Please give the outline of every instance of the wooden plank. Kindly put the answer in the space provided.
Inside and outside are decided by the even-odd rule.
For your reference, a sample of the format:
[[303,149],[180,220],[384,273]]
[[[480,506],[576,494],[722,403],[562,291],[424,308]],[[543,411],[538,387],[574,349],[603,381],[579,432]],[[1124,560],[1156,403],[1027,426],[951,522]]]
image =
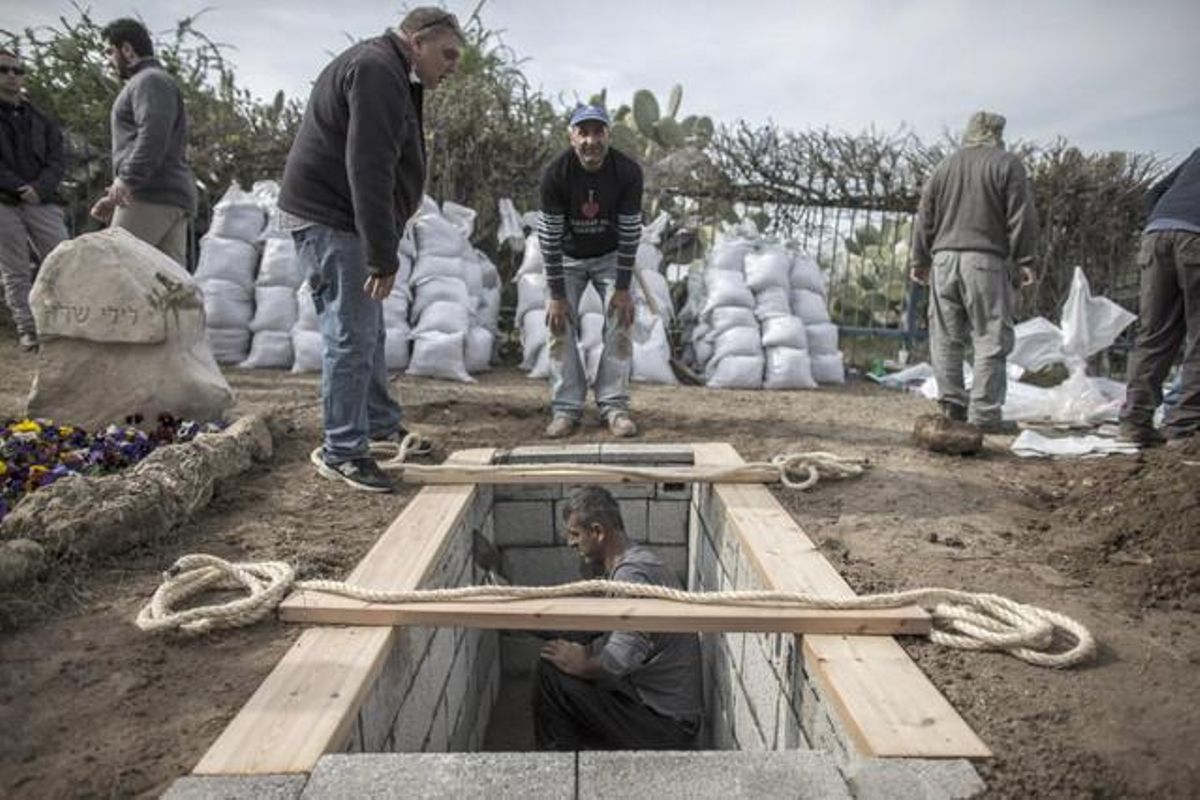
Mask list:
[[[240,775],[309,772],[323,754],[342,748],[361,705],[393,643],[394,631],[389,627],[320,628],[304,632],[209,749],[193,771],[201,775]],[[434,568],[447,536],[474,500],[474,486],[424,488],[399,515],[347,579],[356,583],[381,589],[416,589]],[[494,450],[463,450],[450,458],[467,463],[490,463]]]
[[729,631],[805,633],[849,633],[869,635],[927,634],[930,624],[929,614],[918,608],[848,611],[801,609],[774,606],[714,605],[690,605],[669,600],[595,597],[566,597],[550,599],[480,600],[386,604],[361,602],[319,593],[308,593],[307,603],[302,609],[295,605],[289,608],[284,620],[334,624],[440,626],[494,629],[569,630],[632,630],[658,632]]
[[[806,666],[830,702],[852,744],[863,756],[979,759],[992,756],[988,748],[898,644],[892,638],[816,634],[804,636],[801,644]],[[767,587],[790,591],[821,592],[840,598],[854,592],[764,486],[713,485],[713,498],[731,531],[735,531]],[[724,443],[694,445],[697,466],[734,465],[742,460],[734,448]]]
[[722,483],[741,484],[761,484],[779,482],[778,469],[767,467],[728,470],[726,475],[713,476],[713,469],[688,466],[622,466],[614,464],[580,464],[527,464],[493,465],[455,469],[443,464],[431,469],[423,469],[421,464],[403,472],[402,480],[408,483],[430,485],[489,484],[530,484],[561,483],[599,485],[656,483],[668,482],[681,483],[710,482],[717,476]]

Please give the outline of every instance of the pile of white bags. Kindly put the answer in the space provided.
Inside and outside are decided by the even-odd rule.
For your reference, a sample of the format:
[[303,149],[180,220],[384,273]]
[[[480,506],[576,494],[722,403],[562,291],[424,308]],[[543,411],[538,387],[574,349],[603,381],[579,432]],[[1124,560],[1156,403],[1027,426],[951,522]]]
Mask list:
[[258,199],[234,183],[214,206],[212,222],[208,231],[201,241],[199,263],[194,277],[203,290],[207,333],[215,359],[222,364],[237,364],[246,359],[250,348],[251,322],[254,316],[255,278],[259,256],[259,238],[265,228],[267,216]]
[[[671,347],[667,330],[674,313],[670,289],[665,277],[658,271],[663,257],[656,244],[663,225],[657,224],[646,227],[637,255],[631,289],[635,303],[635,321],[632,329],[633,351],[631,377],[632,381],[673,384],[677,382],[670,365]],[[548,333],[545,318],[545,308],[548,295],[544,272],[544,262],[537,237],[532,235],[525,240],[524,258],[516,276],[518,300],[515,323],[519,331],[523,356],[521,366],[533,378],[546,378],[549,373]],[[589,385],[594,381],[603,347],[603,329],[607,309],[595,287],[589,284],[579,302],[579,332],[577,342]]]
[[759,238],[753,231],[745,230],[724,236],[717,241],[704,265],[694,265],[688,272],[688,303],[680,313],[685,333],[685,359],[704,377],[711,388],[770,389],[811,389],[821,383],[844,383],[843,359],[838,349],[838,327],[830,321],[822,275],[816,263],[805,253]]

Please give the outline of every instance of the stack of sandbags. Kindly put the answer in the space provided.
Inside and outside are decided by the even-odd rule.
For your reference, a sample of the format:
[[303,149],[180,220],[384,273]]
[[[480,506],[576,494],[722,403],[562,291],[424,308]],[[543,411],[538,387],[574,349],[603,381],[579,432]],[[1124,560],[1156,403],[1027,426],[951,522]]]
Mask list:
[[631,375],[633,381],[676,385],[677,380],[671,367],[672,350],[668,330],[674,311],[669,284],[660,271],[662,256],[656,244],[666,219],[660,215],[663,225],[650,225],[644,230],[637,254],[632,288],[635,301],[635,319],[633,329],[633,361]]
[[409,312],[412,347],[407,373],[413,375],[471,382],[466,363],[467,344],[478,300],[471,300],[471,285],[475,285],[478,297],[482,290],[482,272],[468,239],[473,218],[467,219],[463,207],[450,204],[450,217],[444,215],[433,200],[427,197],[412,226],[416,252],[409,284],[413,300]]
[[489,370],[494,356],[499,329],[499,317],[501,298],[500,277],[498,269],[482,251],[475,250],[473,264],[468,267],[468,288],[474,307],[467,338],[465,359],[468,373],[475,373]]
[[409,319],[412,298],[410,284],[413,262],[411,238],[402,239],[398,254],[399,266],[395,276],[391,292],[382,302],[382,311],[385,340],[385,361],[389,372],[402,372],[407,368],[410,358],[410,344],[411,334]]
[[265,239],[254,291],[255,312],[249,326],[253,335],[249,355],[239,366],[246,368],[291,368],[293,361],[292,331],[298,318],[297,290],[303,281],[294,243],[290,236],[275,235]]
[[719,242],[713,248],[705,274],[705,301],[701,314],[702,325],[698,326],[703,346],[697,349],[705,357],[702,365],[707,385],[713,388],[757,389],[762,387],[765,360],[756,313],[757,299],[746,278],[745,259],[755,245],[747,239],[734,238]]
[[254,315],[254,301],[255,275],[259,257],[258,242],[266,222],[266,214],[257,199],[234,183],[214,206],[212,222],[208,231],[201,241],[199,264],[195,276],[203,291],[207,334],[214,357],[219,363],[238,364],[247,358],[251,335],[250,324]]
[[824,278],[816,262],[807,254],[798,250],[793,253],[793,260],[790,275],[790,302],[793,315],[801,319],[805,326],[813,379],[819,384],[840,384],[845,382],[844,358],[838,347],[838,328],[830,319]]
[[291,331],[293,355],[292,372],[318,372],[322,370],[324,348],[323,339],[319,324],[319,319],[308,284],[304,283],[296,291],[295,295],[297,302],[297,319]]

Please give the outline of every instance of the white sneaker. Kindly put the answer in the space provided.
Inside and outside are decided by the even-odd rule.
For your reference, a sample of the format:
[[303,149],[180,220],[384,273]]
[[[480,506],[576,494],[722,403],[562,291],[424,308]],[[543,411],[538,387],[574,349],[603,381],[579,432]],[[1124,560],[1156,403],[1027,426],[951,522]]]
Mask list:
[[607,422],[610,432],[615,436],[621,438],[629,438],[637,435],[638,431],[637,426],[627,412],[614,412],[608,416]]

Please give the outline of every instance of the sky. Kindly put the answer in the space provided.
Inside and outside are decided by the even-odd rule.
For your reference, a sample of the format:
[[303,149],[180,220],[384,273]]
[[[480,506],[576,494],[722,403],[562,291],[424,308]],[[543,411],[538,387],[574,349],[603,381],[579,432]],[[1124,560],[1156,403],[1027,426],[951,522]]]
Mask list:
[[[682,114],[708,115],[718,122],[776,123],[789,128],[912,130],[927,141],[962,128],[971,111],[986,108],[1008,116],[1007,138],[1044,142],[1060,136],[1086,150],[1147,152],[1175,162],[1200,145],[1200,46],[1200,3],[1195,0],[876,0],[613,0],[585,3],[544,0],[486,0],[481,17],[523,61],[522,69],[532,85],[569,104],[607,87],[610,107],[630,100],[636,89],[649,88],[663,101],[674,83],[683,84]],[[278,90],[304,97],[311,81],[330,57],[356,39],[377,34],[400,19],[404,5],[356,0],[95,0],[87,4],[97,21],[125,15],[141,17],[153,31],[169,31],[175,20],[206,9],[196,26],[228,49],[240,80],[258,95],[270,98]],[[68,0],[5,0],[0,29],[56,24],[60,15],[75,16]],[[448,0],[443,5],[465,18],[479,0]]]

